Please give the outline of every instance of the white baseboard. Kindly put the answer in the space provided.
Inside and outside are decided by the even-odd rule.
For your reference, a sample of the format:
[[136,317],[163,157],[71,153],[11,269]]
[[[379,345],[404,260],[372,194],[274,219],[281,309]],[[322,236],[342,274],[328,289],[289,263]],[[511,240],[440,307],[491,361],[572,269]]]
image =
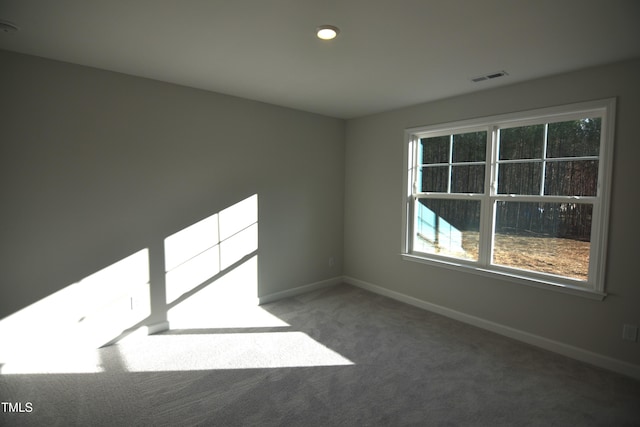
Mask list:
[[[340,284],[344,282],[342,276],[338,276],[326,280],[320,281],[286,290],[269,294],[256,298],[256,304],[263,304],[309,292],[315,290]],[[147,335],[151,335],[166,331],[170,329],[170,325],[169,321],[165,321],[145,326]]]
[[162,322],[161,322],[149,325],[146,326],[147,330],[147,335],[151,335],[166,331],[170,329],[170,325],[168,321],[164,321]]
[[344,283],[343,276],[338,276],[336,277],[324,280],[282,291],[264,295],[258,298],[259,304],[263,304],[294,296],[315,290]]
[[376,285],[348,276],[343,276],[343,282],[398,301],[466,323],[528,344],[538,347],[587,363],[640,380],[640,366],[606,356],[583,349],[526,332],[484,319],[447,308]]

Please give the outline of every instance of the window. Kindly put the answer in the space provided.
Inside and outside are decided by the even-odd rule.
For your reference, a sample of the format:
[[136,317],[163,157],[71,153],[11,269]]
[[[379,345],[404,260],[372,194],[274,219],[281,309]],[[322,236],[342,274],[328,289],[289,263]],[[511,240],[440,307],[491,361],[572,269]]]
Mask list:
[[604,297],[604,275],[610,175],[612,158],[614,99],[592,102],[406,130],[402,252],[405,259],[436,264],[452,268],[470,269],[479,273],[507,277],[517,282],[550,288],[600,299]]

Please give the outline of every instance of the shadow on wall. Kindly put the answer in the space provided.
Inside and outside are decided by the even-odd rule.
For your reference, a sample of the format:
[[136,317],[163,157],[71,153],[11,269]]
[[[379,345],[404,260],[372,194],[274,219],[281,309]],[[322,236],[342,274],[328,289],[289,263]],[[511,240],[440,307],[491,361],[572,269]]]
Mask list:
[[[163,253],[158,255],[147,248],[141,250],[5,318],[0,321],[0,364],[4,364],[3,371],[13,362],[36,358],[44,352],[50,354],[58,349],[64,353],[92,351],[99,347],[114,343],[129,335],[141,332],[146,334],[149,327],[158,326],[162,329],[168,329],[167,320],[174,327],[186,327],[196,311],[195,305],[199,300],[224,301],[225,306],[238,302],[257,305],[258,213],[258,196],[255,194],[164,239]],[[164,266],[165,274],[154,282],[150,278],[153,267]]]

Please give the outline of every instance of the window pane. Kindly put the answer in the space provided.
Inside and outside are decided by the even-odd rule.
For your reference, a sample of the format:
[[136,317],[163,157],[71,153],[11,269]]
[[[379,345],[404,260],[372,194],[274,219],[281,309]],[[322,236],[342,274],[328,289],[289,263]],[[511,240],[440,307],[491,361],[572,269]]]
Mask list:
[[451,188],[453,193],[484,193],[485,165],[457,165],[452,167],[452,182]]
[[499,133],[499,160],[525,159],[542,158],[544,137],[544,125],[535,125],[533,126],[528,126],[505,129],[501,129]]
[[493,264],[558,275],[586,281],[588,274],[592,213],[592,204],[558,203],[504,202],[499,201],[496,208],[496,227],[494,243]]
[[454,135],[453,140],[453,162],[463,162],[484,161],[486,157],[486,150],[487,132],[484,131],[478,132]]
[[601,118],[586,118],[581,120],[553,123],[549,124],[548,132],[547,158],[559,157],[597,156],[599,152],[601,122]]
[[542,172],[542,162],[528,162],[526,163],[516,163],[500,164],[498,170],[498,194],[504,194],[533,195],[539,195],[540,191]]
[[421,185],[420,192],[447,192],[449,177],[449,166],[433,166],[431,167],[425,167],[421,168],[422,177],[420,181]]
[[422,164],[449,163],[450,136],[441,136],[443,137],[425,138],[420,139],[420,163]]
[[597,189],[598,169],[598,161],[563,161],[559,162],[548,162],[546,166],[545,177],[545,195],[585,196],[596,196]]
[[420,199],[416,205],[416,213],[417,217],[416,226],[413,242],[413,250],[428,253],[437,254],[478,261],[478,247],[480,216],[480,201],[474,200],[454,200]]

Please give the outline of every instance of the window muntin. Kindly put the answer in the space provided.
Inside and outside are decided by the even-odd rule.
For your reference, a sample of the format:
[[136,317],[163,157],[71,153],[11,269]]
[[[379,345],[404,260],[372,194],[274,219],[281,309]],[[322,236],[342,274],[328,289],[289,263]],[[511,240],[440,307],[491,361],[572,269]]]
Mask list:
[[518,127],[499,128],[497,133],[498,159],[498,194],[576,196],[596,196],[598,173],[598,156],[602,121],[600,117],[582,116],[578,119]]
[[486,149],[487,131],[477,131],[449,135],[421,138],[418,149],[418,191],[425,193],[433,192],[442,193],[483,193],[485,186]]
[[408,189],[403,236],[403,253],[427,261],[444,262],[449,266],[474,269],[542,283],[600,292],[604,289],[604,268],[608,196],[613,130],[605,125],[613,122],[614,100],[608,100],[410,130],[407,131]]

